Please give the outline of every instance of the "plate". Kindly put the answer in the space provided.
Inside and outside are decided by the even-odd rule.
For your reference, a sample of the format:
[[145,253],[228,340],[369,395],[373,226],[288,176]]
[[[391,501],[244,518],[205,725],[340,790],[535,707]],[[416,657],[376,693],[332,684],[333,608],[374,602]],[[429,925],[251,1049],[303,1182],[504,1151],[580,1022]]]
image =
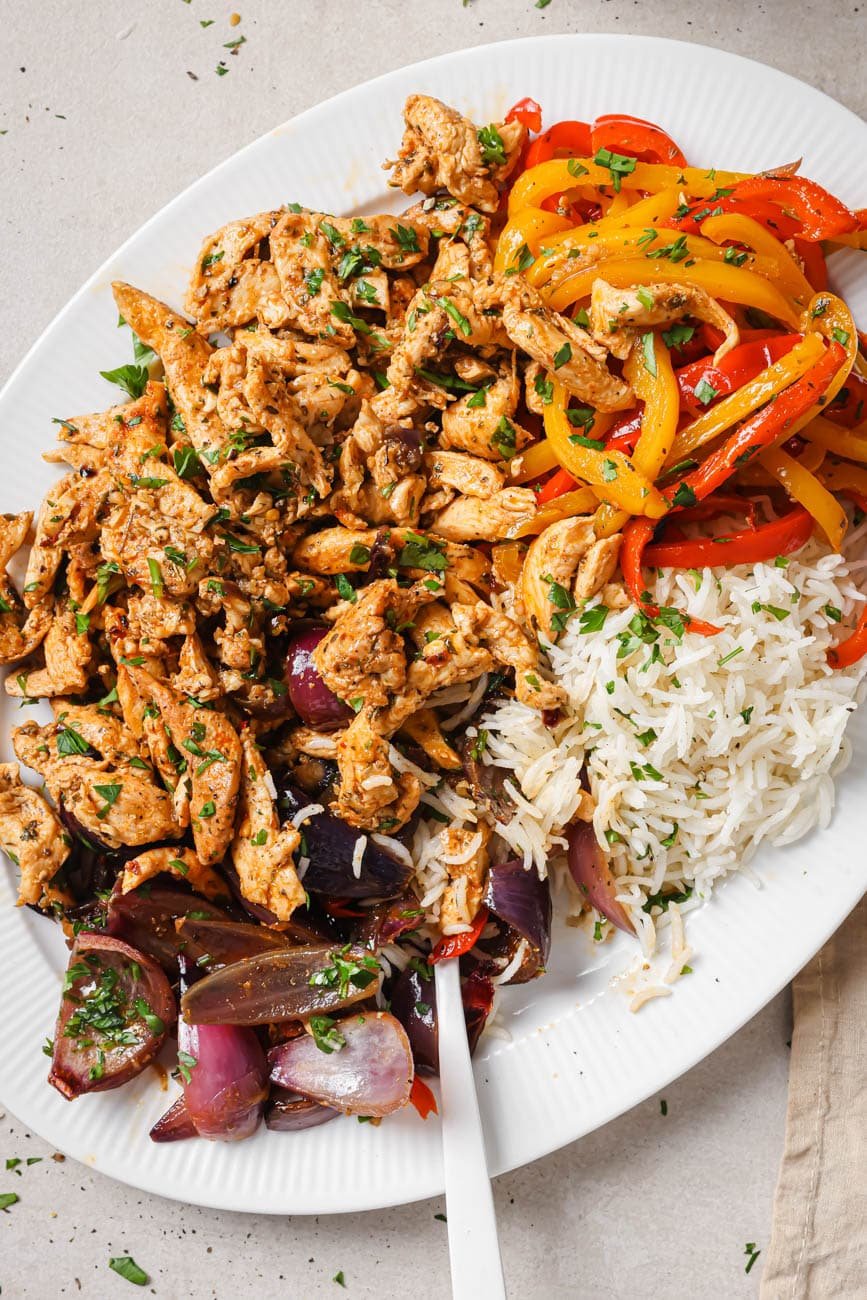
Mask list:
[[[129,335],[118,331],[109,282],[118,276],[178,305],[202,236],[231,219],[296,200],[325,211],[364,212],[400,207],[379,165],[399,144],[403,99],[414,90],[435,94],[481,122],[497,120],[517,98],[532,94],[543,106],[546,122],[619,110],[658,121],[675,136],[691,160],[725,168],[757,171],[804,155],[806,172],[854,205],[866,198],[852,160],[865,155],[867,130],[856,117],[812,88],[769,68],[710,48],[649,38],[578,35],[515,41],[452,54],[397,71],[339,95],[269,133],[207,175],[145,224],[84,286],[37,342],[0,395],[5,511],[33,507],[56,475],[38,456],[55,441],[52,418],[104,408],[118,397],[98,373],[129,360]],[[664,1086],[722,1043],[782,988],[836,929],[867,888],[867,801],[858,792],[859,774],[867,760],[867,715],[851,725],[854,762],[839,783],[837,809],[830,829],[785,850],[765,852],[754,862],[760,886],[740,875],[688,921],[695,975],[679,983],[675,994],[633,1015],[615,977],[635,958],[635,946],[622,936],[599,953],[575,930],[555,931],[553,959],[543,981],[504,993],[503,1009],[511,1040],[485,1037],[475,1066],[492,1173],[525,1164],[593,1130]],[[72,1157],[137,1188],[205,1206],[279,1214],[348,1212],[408,1202],[443,1191],[438,1121],[403,1112],[376,1128],[347,1119],[296,1136],[265,1133],[236,1146],[205,1142],[153,1145],[147,1130],[168,1104],[151,1071],[122,1090],[67,1103],[47,1085],[42,1040],[52,1033],[66,953],[57,929],[30,911],[14,908],[14,869],[0,868],[0,944],[5,1008],[0,1097],[25,1124]],[[834,257],[834,277],[863,319],[867,318],[867,271],[861,254]],[[3,696],[0,737],[23,715]]]

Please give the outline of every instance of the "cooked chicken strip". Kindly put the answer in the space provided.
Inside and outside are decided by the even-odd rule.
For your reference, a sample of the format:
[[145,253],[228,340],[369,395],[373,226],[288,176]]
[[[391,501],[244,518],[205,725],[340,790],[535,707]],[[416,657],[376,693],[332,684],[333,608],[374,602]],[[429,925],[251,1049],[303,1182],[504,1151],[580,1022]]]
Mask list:
[[278,328],[290,322],[291,314],[282,294],[279,278],[273,264],[257,255],[282,216],[280,209],[229,223],[205,239],[201,248],[187,293],[185,308],[199,323],[200,330],[206,333],[246,324],[256,318],[271,328]]
[[197,893],[211,899],[228,896],[228,888],[225,880],[198,859],[193,851],[186,847],[162,847],[147,850],[126,862],[121,879],[121,893],[127,894],[161,873],[167,872],[184,881]]
[[7,677],[3,685],[7,694],[19,698],[29,697],[38,698],[68,695],[83,692],[87,685],[93,650],[86,631],[79,631],[76,616],[67,601],[55,600],[53,615],[41,645],[41,653],[44,657],[44,666],[35,666],[28,663],[22,665],[18,672]]
[[[474,827],[446,827],[440,833],[442,856],[450,881],[442,896],[439,921],[440,929],[447,934],[465,926],[467,917],[474,918],[481,903],[489,864],[488,843],[492,830],[482,821]],[[449,857],[466,859],[457,863],[448,861]]]
[[513,535],[515,529],[533,517],[536,511],[536,494],[530,489],[511,487],[502,489],[486,500],[462,495],[437,514],[431,526],[431,533],[455,541],[490,541],[503,540]]
[[[464,450],[486,460],[495,461],[511,458],[524,446],[533,440],[532,435],[512,418],[517,408],[520,390],[514,365],[500,367],[493,382],[482,376],[480,389],[452,402],[443,413],[440,443],[442,447]],[[478,392],[482,392],[483,398],[480,403]]]
[[556,641],[559,631],[552,625],[556,615],[560,614],[559,623],[564,623],[563,612],[552,598],[552,583],[568,592],[579,563],[594,547],[597,541],[592,518],[577,516],[552,523],[532,541],[525,558],[521,573],[520,587],[523,606],[535,632],[551,642]]
[[515,669],[515,684],[516,696],[521,702],[541,710],[556,710],[565,702],[565,692],[560,687],[548,682],[539,676],[538,650],[515,622],[482,602],[478,602],[473,606],[455,604],[451,611],[456,624],[469,644],[481,643],[487,647],[497,663]]
[[670,324],[687,316],[709,323],[723,332],[726,338],[713,356],[716,363],[740,341],[737,323],[713,298],[700,288],[679,283],[657,283],[625,289],[615,288],[600,277],[594,281],[591,294],[590,323],[593,337],[619,359],[626,359],[637,333],[659,326]]
[[466,496],[474,498],[490,498],[505,486],[505,475],[487,460],[474,456],[457,452],[439,450],[425,453],[424,460],[428,475],[429,488],[450,487]]
[[337,739],[337,759],[340,772],[340,783],[333,806],[337,815],[351,825],[367,830],[390,832],[407,821],[417,805],[420,795],[420,786],[417,778],[409,773],[398,776],[390,766],[388,742],[372,726],[366,710],[363,710]]
[[460,755],[452,748],[443,735],[436,712],[431,708],[420,710],[402,723],[401,730],[417,744],[437,766],[449,771],[458,771],[462,769],[462,761]]
[[232,856],[243,896],[252,903],[268,908],[281,922],[290,920],[293,912],[305,902],[305,891],[297,875],[293,856],[300,843],[300,832],[289,823],[281,827],[267,783],[267,769],[260,753],[251,736],[246,732],[242,735],[243,757],[243,774],[237,833],[232,843]]
[[39,793],[22,782],[17,763],[0,764],[0,848],[20,869],[18,904],[38,905],[43,895],[43,888],[54,876],[69,855],[69,840],[53,810]]
[[541,305],[527,307],[508,301],[503,309],[502,320],[509,337],[524,351],[556,375],[568,392],[596,409],[605,412],[621,410],[633,404],[634,398],[630,387],[606,368],[606,351],[583,329],[570,320]]
[[415,94],[408,97],[404,109],[406,127],[398,159],[384,164],[393,171],[388,183],[410,195],[419,192],[430,195],[443,188],[460,201],[490,213],[497,211],[500,193],[498,187],[511,173],[517,163],[527,130],[518,123],[502,123],[479,130],[470,120],[433,97]]

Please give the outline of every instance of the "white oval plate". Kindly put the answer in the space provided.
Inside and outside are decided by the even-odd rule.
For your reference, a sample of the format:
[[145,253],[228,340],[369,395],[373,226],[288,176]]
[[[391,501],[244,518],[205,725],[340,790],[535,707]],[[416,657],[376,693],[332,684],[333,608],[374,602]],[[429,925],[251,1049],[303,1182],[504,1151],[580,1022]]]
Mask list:
[[[483,122],[495,120],[519,97],[532,94],[543,106],[546,123],[619,110],[658,121],[671,131],[691,160],[723,168],[757,170],[804,156],[806,172],[854,205],[866,201],[864,180],[851,165],[867,147],[867,130],[857,118],[815,90],[761,65],[705,47],[637,37],[560,36],[493,45],[420,63],[341,94],[260,139],[203,178],[151,220],[85,285],[34,346],[0,396],[4,510],[34,507],[55,475],[38,457],[55,439],[51,419],[105,407],[118,397],[97,372],[130,360],[129,334],[118,330],[109,282],[118,276],[178,305],[202,236],[226,221],[294,200],[325,211],[397,209],[379,166],[400,142],[402,102],[410,91],[431,92]],[[624,937],[596,952],[575,930],[556,932],[552,961],[544,980],[506,993],[502,1002],[512,1041],[486,1038],[475,1062],[491,1170],[499,1173],[531,1161],[591,1131],[667,1084],[723,1042],[784,986],[839,925],[867,888],[867,800],[856,789],[867,751],[867,721],[862,714],[850,728],[855,753],[830,830],[785,850],[765,852],[755,864],[764,887],[736,878],[688,922],[696,973],[677,985],[675,995],[630,1015],[625,993],[610,982],[636,955]],[[65,1152],[132,1186],[201,1205],[263,1213],[323,1213],[374,1208],[429,1197],[444,1189],[437,1120],[420,1121],[411,1109],[376,1128],[347,1119],[298,1135],[261,1134],[237,1146],[195,1141],[160,1147],[148,1141],[148,1127],[168,1105],[151,1072],[120,1091],[66,1103],[47,1083],[41,1043],[53,1030],[65,953],[56,927],[13,904],[15,871],[0,868],[0,945],[4,1014],[0,1096],[22,1121]],[[862,254],[836,256],[836,277],[865,320],[867,284]],[[0,716],[3,757],[12,757],[6,736],[22,715],[3,695]]]

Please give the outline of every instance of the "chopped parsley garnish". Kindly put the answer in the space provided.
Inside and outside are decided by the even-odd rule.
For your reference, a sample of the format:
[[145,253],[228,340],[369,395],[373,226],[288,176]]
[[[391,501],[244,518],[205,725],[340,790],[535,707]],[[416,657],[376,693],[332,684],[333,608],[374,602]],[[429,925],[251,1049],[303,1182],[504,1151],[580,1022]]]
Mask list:
[[443,544],[415,532],[406,531],[404,535],[404,544],[400,552],[398,563],[400,567],[419,569],[430,572],[442,572],[447,569],[448,563]]
[[331,964],[316,972],[309,978],[309,984],[314,987],[336,988],[339,996],[343,999],[349,995],[350,987],[365,989],[377,979],[381,969],[376,959],[366,955],[350,955],[351,945],[347,943],[344,947],[331,953]]
[[652,377],[656,377],[658,372],[655,351],[655,339],[652,331],[648,331],[642,337],[642,343],[643,361],[644,367]]
[[619,154],[606,149],[599,149],[593,159],[594,163],[607,169],[611,175],[613,188],[616,194],[620,192],[623,177],[634,172],[636,165],[636,159]]
[[547,405],[551,403],[553,399],[553,381],[546,379],[544,375],[540,373],[536,377],[534,383],[534,388],[535,392],[540,399],[543,405]]
[[134,400],[142,396],[149,379],[149,374],[147,366],[128,364],[109,371],[99,371],[100,375],[107,381],[120,387]]
[[490,440],[490,444],[503,459],[509,459],[515,454],[517,443],[517,437],[515,427],[504,414],[499,421]]
[[685,482],[681,482],[676,491],[672,499],[675,506],[686,508],[692,507],[696,504],[697,498],[693,489]]
[[719,392],[703,377],[694,389],[694,396],[699,403],[706,406],[719,396]]
[[335,585],[341,598],[354,604],[357,600],[357,593],[345,574],[338,574],[335,578]]
[[754,1242],[747,1242],[744,1249],[744,1254],[749,1257],[744,1270],[748,1275],[761,1252],[761,1250],[757,1249]]
[[651,260],[666,259],[674,263],[678,263],[689,256],[689,250],[686,243],[686,235],[680,235],[673,243],[650,251],[644,255]]
[[349,558],[351,564],[364,565],[369,564],[371,552],[367,546],[360,544],[354,544],[350,551]]
[[549,584],[548,591],[548,600],[555,608],[557,612],[551,616],[551,629],[558,634],[564,631],[569,618],[575,613],[577,606],[571,592],[549,574],[543,574],[542,579]]
[[309,296],[314,296],[318,295],[321,289],[325,273],[324,268],[316,267],[303,273],[303,282]]
[[507,163],[504,141],[493,123],[478,130],[477,134],[482,153],[482,158],[485,165],[492,168],[503,166]]
[[691,340],[695,332],[694,327],[679,323],[672,326],[669,330],[663,332],[662,337],[667,347],[679,349]]
[[567,341],[555,354],[553,358],[553,365],[555,370],[559,369],[570,361],[572,357],[572,351],[571,344]]
[[[588,634],[601,630],[605,623],[609,612],[608,607],[603,604],[598,604],[584,609],[579,616],[579,629],[582,634]],[[613,683],[609,683],[613,690]]]
[[326,1054],[331,1054],[345,1046],[345,1036],[335,1027],[336,1023],[334,1018],[323,1016],[311,1016],[309,1023],[314,1041],[317,1047]]
[[409,252],[416,253],[420,251],[417,233],[413,227],[402,226],[399,222],[394,228],[390,228],[389,231],[395,241],[404,252]]

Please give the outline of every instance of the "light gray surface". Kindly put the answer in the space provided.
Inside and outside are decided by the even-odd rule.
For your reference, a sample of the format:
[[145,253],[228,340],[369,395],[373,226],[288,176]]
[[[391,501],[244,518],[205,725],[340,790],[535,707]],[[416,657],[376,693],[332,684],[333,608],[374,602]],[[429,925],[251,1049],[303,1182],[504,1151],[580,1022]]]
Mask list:
[[[137,3],[0,2],[0,218],[2,222],[0,372],[2,380],[73,291],[143,220],[197,176],[268,128],[334,92],[400,65],[448,50],[517,36],[565,31],[622,31],[700,41],[760,59],[810,81],[863,115],[867,99],[856,51],[863,50],[865,3],[732,0],[709,7],[679,0],[554,0],[541,11],[529,0],[350,0],[141,0]],[[495,1189],[509,1294],[551,1300],[578,1295],[607,1300],[755,1296],[762,1261],[745,1277],[744,1244],[766,1244],[784,1121],[790,1010],[784,994],[719,1051],[666,1091],[667,1117],[656,1098],[575,1145],[498,1181]],[[110,1255],[132,1254],[151,1276],[153,1293],[168,1298],[231,1297],[238,1293],[303,1300],[342,1294],[332,1278],[342,1269],[348,1293],[356,1297],[449,1296],[446,1232],[438,1202],[348,1217],[270,1219],[192,1209],[126,1189],[72,1162],[53,1163],[50,1150],[8,1116],[0,1120],[0,1192],[16,1191],[21,1199],[0,1221],[0,1282],[3,1297],[135,1295],[107,1266]],[[45,1156],[20,1175],[2,1169],[7,1158]],[[222,46],[242,34],[248,39],[235,56]],[[233,8],[243,16],[239,27],[227,25]],[[230,72],[216,76],[220,58]]]

